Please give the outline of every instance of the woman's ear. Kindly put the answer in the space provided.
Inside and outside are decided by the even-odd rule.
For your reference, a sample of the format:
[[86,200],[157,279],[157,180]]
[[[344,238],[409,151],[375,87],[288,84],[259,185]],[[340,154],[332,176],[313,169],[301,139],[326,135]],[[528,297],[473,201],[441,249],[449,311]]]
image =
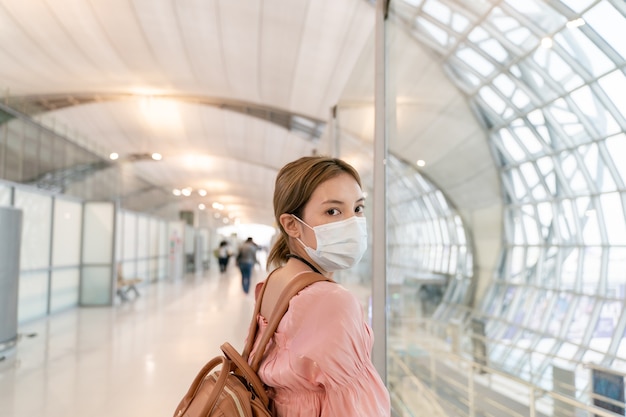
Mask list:
[[283,229],[287,235],[293,238],[300,238],[301,230],[300,232],[299,222],[295,219],[293,215],[284,213],[279,217],[280,223]]

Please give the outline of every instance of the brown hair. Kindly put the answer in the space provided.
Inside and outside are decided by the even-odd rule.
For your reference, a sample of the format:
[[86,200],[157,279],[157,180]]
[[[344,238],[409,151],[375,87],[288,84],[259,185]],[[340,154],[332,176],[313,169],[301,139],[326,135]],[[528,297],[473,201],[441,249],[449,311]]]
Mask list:
[[280,222],[280,216],[285,213],[294,215],[301,218],[303,210],[316,188],[322,183],[343,173],[351,175],[361,187],[361,182],[359,174],[351,165],[340,159],[321,156],[310,156],[298,159],[285,165],[279,172],[276,179],[273,201],[275,219],[280,231],[279,235],[268,256],[267,264],[268,270],[274,265],[279,266],[288,260],[285,255],[289,254],[288,237]]

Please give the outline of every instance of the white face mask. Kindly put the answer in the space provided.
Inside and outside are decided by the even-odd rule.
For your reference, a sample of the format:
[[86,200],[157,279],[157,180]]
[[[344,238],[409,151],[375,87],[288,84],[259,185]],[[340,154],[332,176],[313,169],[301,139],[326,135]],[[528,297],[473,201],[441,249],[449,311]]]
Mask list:
[[307,246],[299,239],[298,240],[303,246],[306,252],[314,262],[327,272],[332,272],[343,269],[351,268],[359,262],[363,255],[367,247],[367,241],[366,218],[353,216],[348,219],[312,227],[294,215],[295,218],[314,231],[317,243],[317,249],[313,249]]

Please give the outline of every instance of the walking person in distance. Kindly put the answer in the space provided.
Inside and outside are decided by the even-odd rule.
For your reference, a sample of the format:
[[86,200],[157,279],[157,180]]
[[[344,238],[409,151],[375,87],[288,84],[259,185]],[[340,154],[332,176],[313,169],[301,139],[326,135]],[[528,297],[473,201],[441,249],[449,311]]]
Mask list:
[[248,237],[246,241],[240,246],[237,258],[237,262],[241,272],[242,283],[242,287],[245,294],[249,294],[250,283],[252,272],[254,265],[257,261],[256,254],[259,248],[253,240],[252,237]]

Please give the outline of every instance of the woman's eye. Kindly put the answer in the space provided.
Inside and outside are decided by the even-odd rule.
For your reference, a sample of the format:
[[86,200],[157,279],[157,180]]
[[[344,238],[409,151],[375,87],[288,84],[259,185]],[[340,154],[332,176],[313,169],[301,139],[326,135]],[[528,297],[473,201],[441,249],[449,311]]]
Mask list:
[[340,211],[338,209],[332,208],[334,209],[330,209],[326,212],[330,215],[333,216],[340,214]]
[[364,213],[365,211],[365,207],[362,205],[355,207],[355,213]]

